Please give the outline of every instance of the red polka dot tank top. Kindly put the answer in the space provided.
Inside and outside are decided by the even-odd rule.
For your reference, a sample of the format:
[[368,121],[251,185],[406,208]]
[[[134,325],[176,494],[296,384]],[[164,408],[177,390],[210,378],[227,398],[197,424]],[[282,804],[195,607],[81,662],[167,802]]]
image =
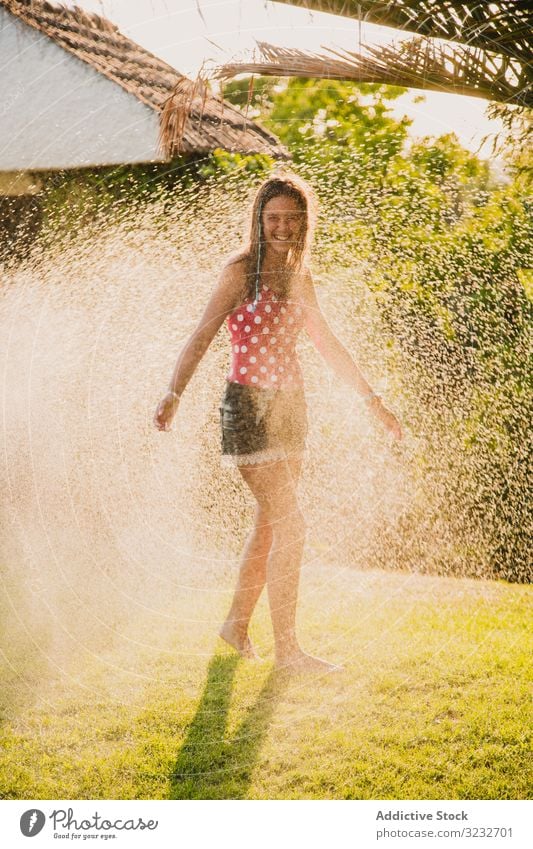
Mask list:
[[232,363],[227,377],[229,381],[261,388],[276,389],[294,389],[302,387],[303,379],[295,348],[297,337],[303,325],[303,309],[298,303],[280,298],[268,286],[264,285],[258,295],[258,300],[255,311],[253,311],[253,297],[247,298],[227,319],[232,345]]

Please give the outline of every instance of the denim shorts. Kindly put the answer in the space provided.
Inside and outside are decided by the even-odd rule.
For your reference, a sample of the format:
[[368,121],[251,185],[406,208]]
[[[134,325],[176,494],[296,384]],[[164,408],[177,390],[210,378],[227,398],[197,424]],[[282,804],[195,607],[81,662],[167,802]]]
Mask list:
[[308,429],[307,420],[307,407],[303,389],[286,390],[280,389],[264,389],[227,381],[220,405],[222,461],[224,465],[243,465],[285,459],[295,454],[299,455],[303,453]]

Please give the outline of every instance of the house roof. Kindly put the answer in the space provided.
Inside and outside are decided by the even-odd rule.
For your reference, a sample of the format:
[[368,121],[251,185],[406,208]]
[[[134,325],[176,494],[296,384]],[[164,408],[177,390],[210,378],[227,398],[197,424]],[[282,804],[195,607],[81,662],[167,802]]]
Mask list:
[[[168,64],[122,34],[112,22],[98,15],[84,11],[78,7],[69,8],[42,0],[0,0],[0,5],[23,22],[53,40],[56,44],[123,88],[146,105],[161,114],[166,104],[168,110],[176,91],[194,85]],[[247,119],[243,114],[221,99],[206,92],[201,99],[195,99],[178,142],[173,144],[167,133],[162,135],[162,146],[167,156],[177,153],[207,153],[219,148],[234,152],[249,153],[266,153],[276,157],[287,158],[287,153],[276,137],[258,124]]]

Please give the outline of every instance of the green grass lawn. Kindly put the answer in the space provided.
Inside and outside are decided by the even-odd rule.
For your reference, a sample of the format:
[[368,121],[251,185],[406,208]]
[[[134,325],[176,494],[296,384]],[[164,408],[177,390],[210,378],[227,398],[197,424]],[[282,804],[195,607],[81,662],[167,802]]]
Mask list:
[[[0,791],[4,799],[118,798],[389,799],[522,799],[530,797],[532,784],[530,734],[531,587],[501,583],[378,572],[353,572],[311,567],[303,575],[299,622],[302,642],[309,650],[345,664],[343,674],[287,678],[273,673],[271,661],[252,665],[226,650],[213,633],[227,603],[206,597],[197,629],[169,627],[166,642],[154,640],[151,648],[123,640],[120,645],[66,668],[51,663],[46,676],[33,677],[9,663],[2,667],[4,706],[1,733]],[[253,622],[253,637],[267,656],[272,650],[266,602],[262,600]]]

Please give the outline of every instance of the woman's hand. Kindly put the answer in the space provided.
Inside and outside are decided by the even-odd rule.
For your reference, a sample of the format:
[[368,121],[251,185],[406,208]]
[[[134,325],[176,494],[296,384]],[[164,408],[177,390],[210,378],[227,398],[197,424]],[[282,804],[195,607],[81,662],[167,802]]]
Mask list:
[[391,434],[395,440],[400,441],[402,438],[402,430],[399,422],[392,412],[383,405],[380,399],[376,396],[371,405],[370,405],[373,413],[378,418]]
[[157,408],[153,419],[155,427],[161,431],[170,431],[172,421],[179,405],[179,397],[174,393],[169,391],[160,402]]

